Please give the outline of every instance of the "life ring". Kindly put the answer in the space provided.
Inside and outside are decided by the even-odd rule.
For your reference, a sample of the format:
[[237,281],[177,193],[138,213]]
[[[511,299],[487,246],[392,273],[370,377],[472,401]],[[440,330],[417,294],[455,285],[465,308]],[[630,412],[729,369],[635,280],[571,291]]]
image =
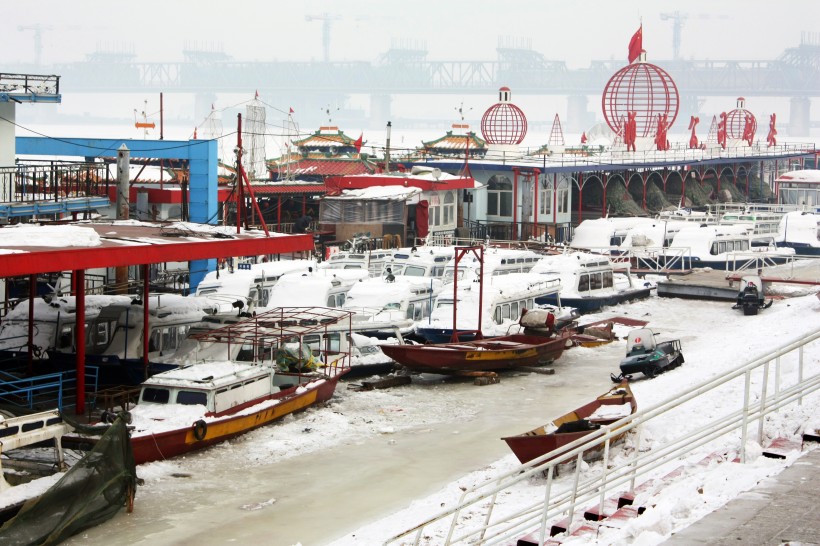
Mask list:
[[201,441],[204,439],[207,433],[207,423],[203,420],[200,419],[194,423],[192,428],[193,430],[193,434],[196,440]]

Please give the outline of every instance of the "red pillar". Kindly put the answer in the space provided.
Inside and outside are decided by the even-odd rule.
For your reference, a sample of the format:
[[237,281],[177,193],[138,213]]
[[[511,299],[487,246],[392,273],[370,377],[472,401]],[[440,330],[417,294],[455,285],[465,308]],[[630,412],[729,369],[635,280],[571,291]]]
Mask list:
[[150,336],[149,321],[149,264],[142,264],[143,284],[143,306],[144,310],[143,315],[143,364],[144,378],[148,379],[148,368],[149,356],[148,358]]
[[641,175],[643,191],[642,194],[642,206],[643,210],[646,210],[646,188],[647,178],[643,172]]
[[76,350],[76,415],[83,415],[85,410],[85,353],[86,349],[85,340],[85,270],[75,270],[74,275],[76,286],[75,342]]
[[578,183],[579,187],[579,191],[578,214],[578,222],[580,223],[582,220],[582,199],[583,177],[583,173],[579,173],[579,181]]
[[513,229],[514,233],[513,236],[513,240],[518,240],[517,217],[517,203],[518,181],[519,169],[514,167],[512,170],[514,175],[513,194]]
[[34,302],[36,295],[36,274],[29,275],[29,291],[28,314],[28,346],[27,369],[27,376],[31,377],[33,374],[33,350],[34,346],[33,342],[34,332]]
[[281,232],[281,219],[282,203],[282,199],[281,195],[277,197],[278,201],[277,212],[277,230]]
[[532,236],[537,238],[538,234],[537,232],[538,216],[538,200],[539,184],[540,170],[536,168],[533,171],[534,188],[533,191],[534,196],[533,197],[533,219]]
[[557,173],[554,173],[553,180],[553,205],[552,209],[553,213],[553,224],[557,226]]

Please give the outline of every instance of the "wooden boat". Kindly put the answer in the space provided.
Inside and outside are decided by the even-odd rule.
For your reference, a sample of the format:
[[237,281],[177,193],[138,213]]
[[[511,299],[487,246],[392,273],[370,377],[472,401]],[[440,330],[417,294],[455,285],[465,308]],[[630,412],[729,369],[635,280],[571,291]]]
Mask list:
[[439,373],[453,373],[477,371],[495,371],[524,366],[534,366],[558,359],[571,342],[569,332],[559,332],[555,337],[549,338],[519,334],[460,342],[417,345],[381,345],[382,351],[401,365],[413,371]]
[[[138,403],[131,411],[131,443],[136,464],[165,459],[219,443],[275,421],[287,415],[327,401],[333,396],[338,382],[350,369],[351,352],[341,352],[332,347],[315,349],[305,341],[306,334],[326,333],[329,327],[345,319],[349,326],[352,313],[336,309],[306,308],[279,308],[257,315],[250,320],[224,326],[196,336],[200,342],[248,346],[255,359],[252,363],[226,360],[204,361],[153,375],[142,383]],[[70,443],[88,442],[81,434],[65,436]]]
[[[637,406],[628,381],[624,381],[590,402],[555,419],[551,422],[522,434],[502,438],[508,445],[522,464],[525,464],[587,435],[604,425],[609,425],[637,411]],[[594,458],[595,453],[603,448],[602,443],[597,450],[585,454],[585,459]],[[611,446],[623,439],[623,434],[614,437],[611,442]],[[544,462],[548,461],[555,457],[547,457]]]

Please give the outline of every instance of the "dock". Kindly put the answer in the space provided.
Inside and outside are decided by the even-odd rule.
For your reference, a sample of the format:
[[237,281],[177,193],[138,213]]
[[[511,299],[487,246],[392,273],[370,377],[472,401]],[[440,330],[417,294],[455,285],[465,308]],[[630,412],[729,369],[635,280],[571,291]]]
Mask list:
[[657,295],[663,297],[675,297],[695,299],[706,299],[736,301],[739,282],[744,275],[759,275],[765,288],[777,283],[810,286],[820,285],[820,259],[813,257],[796,257],[786,263],[778,265],[771,265],[755,270],[728,271],[705,269],[694,269],[686,275],[668,276],[666,280],[657,282]]

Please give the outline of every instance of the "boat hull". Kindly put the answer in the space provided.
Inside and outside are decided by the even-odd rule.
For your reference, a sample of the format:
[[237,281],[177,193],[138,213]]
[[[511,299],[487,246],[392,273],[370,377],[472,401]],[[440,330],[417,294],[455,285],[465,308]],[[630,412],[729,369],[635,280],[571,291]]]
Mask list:
[[[548,432],[547,424],[522,434],[502,438],[523,465],[540,457],[544,456],[594,432],[598,428],[565,432]],[[629,414],[635,413],[637,406],[627,382],[623,382],[617,386],[589,403],[552,421],[555,426],[559,427],[566,423],[573,423],[583,419],[600,426],[610,425],[627,415],[597,419],[592,417],[603,406],[616,406],[629,404],[630,408]],[[602,443],[584,454],[584,460],[595,460],[603,447]],[[610,445],[614,445],[624,439],[625,431],[611,438]],[[540,464],[550,461],[563,453],[563,451],[552,456],[545,457]]]
[[401,365],[411,370],[422,372],[443,373],[451,373],[475,371],[495,371],[524,366],[534,366],[559,358],[570,341],[568,333],[563,333],[557,337],[546,340],[540,336],[517,335],[505,336],[467,342],[418,345],[382,345],[382,351]]
[[639,299],[643,299],[649,297],[652,289],[648,287],[625,291],[614,294],[597,296],[581,297],[576,297],[560,295],[560,302],[558,296],[553,295],[536,298],[535,303],[540,304],[561,305],[576,308],[582,314],[589,313],[597,311],[606,306],[610,306]]
[[194,426],[155,434],[132,437],[131,442],[136,464],[166,459],[210,446],[235,437],[275,421],[285,416],[327,401],[333,396],[342,373],[306,388],[295,385],[268,398],[280,402],[256,412],[227,415],[208,421],[202,439],[197,439]]

